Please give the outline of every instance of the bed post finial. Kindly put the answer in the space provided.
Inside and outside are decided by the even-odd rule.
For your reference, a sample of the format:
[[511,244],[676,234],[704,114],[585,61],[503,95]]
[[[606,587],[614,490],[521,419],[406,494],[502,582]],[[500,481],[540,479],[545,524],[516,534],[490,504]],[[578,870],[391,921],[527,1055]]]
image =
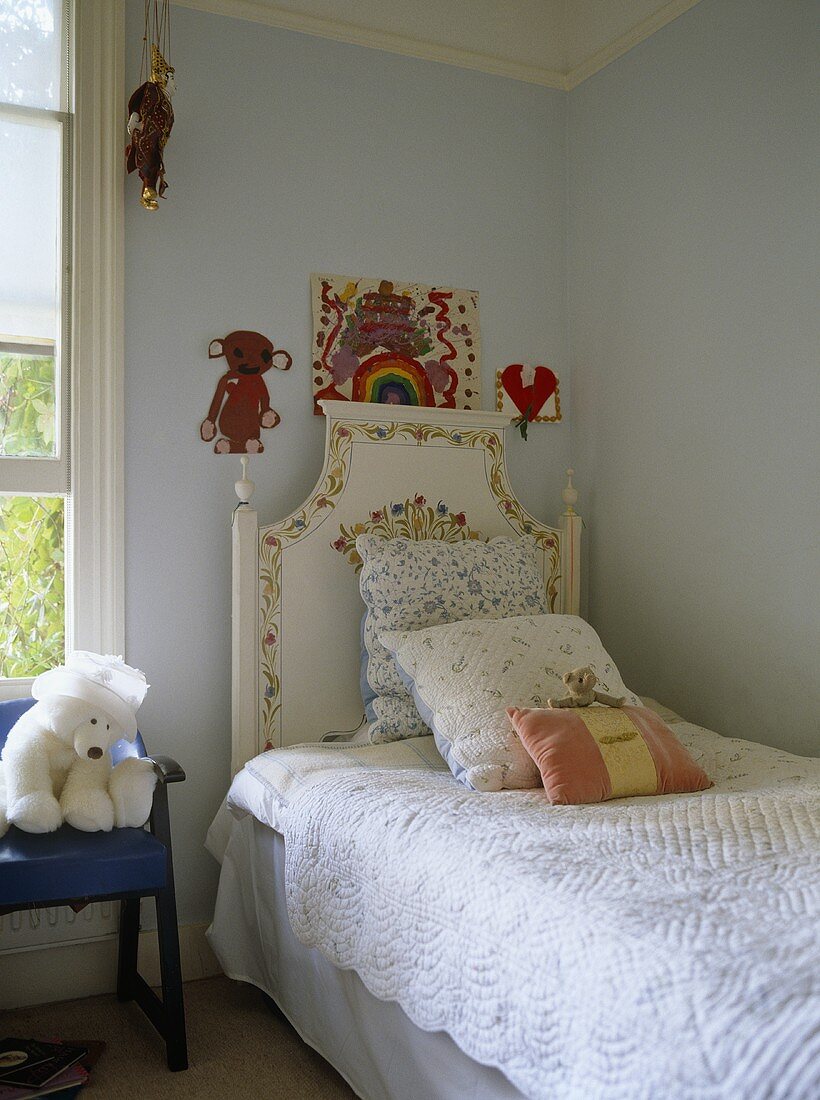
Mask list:
[[249,507],[251,498],[255,489],[255,483],[248,477],[248,470],[249,456],[241,455],[242,473],[242,477],[235,482],[235,491],[239,501],[238,507],[243,508]]
[[578,490],[573,486],[572,479],[575,470],[569,467],[566,471],[567,477],[567,485],[562,491],[562,498],[566,506],[565,515],[571,516],[575,515],[574,505],[578,502]]
[[565,509],[560,520],[562,532],[561,555],[560,610],[565,614],[579,615],[580,611],[580,584],[581,566],[580,551],[582,520],[573,507],[578,501],[578,492],[571,482],[575,471],[571,468],[566,470],[568,482],[562,493]]

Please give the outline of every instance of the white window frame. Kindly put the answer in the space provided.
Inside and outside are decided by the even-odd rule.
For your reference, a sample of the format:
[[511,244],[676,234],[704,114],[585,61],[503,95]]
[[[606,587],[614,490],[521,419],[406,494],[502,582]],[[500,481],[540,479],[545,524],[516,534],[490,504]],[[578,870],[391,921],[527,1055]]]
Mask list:
[[[123,510],[124,404],[124,131],[125,111],[124,66],[124,0],[76,0],[73,6],[74,112],[67,130],[72,139],[72,232],[66,284],[71,304],[70,355],[66,357],[70,376],[62,387],[64,414],[70,398],[70,460],[68,472],[70,538],[66,566],[66,650],[77,648],[120,654],[124,651],[124,514]],[[0,699],[28,695],[31,678],[0,680]]]

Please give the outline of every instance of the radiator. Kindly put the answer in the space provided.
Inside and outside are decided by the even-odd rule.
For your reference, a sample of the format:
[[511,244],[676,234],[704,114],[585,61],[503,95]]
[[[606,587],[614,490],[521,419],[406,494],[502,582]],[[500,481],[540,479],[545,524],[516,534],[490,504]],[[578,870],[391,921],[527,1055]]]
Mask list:
[[22,911],[0,916],[0,953],[47,946],[55,944],[73,943],[117,935],[119,923],[119,902],[107,902],[91,903],[78,913],[65,906]]

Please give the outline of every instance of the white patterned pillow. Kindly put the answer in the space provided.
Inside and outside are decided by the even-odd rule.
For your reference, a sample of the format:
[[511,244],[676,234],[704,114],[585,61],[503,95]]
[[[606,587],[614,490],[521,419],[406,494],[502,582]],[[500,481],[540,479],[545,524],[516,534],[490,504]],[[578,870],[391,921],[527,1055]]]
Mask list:
[[537,544],[533,538],[500,537],[485,543],[477,540],[449,543],[438,540],[383,539],[372,535],[359,535],[355,547],[363,562],[360,578],[360,590],[367,609],[363,625],[363,663],[361,681],[370,739],[375,744],[429,733],[397,671],[393,659],[378,640],[384,630],[411,630],[464,619],[490,619],[525,613],[536,614],[547,611],[545,588],[538,562]]
[[548,697],[567,694],[561,676],[574,667],[589,665],[597,675],[601,692],[626,698],[630,705],[640,705],[640,700],[625,687],[618,671],[592,627],[577,616],[544,614],[512,617],[490,622],[463,621],[422,630],[382,632],[380,640],[392,654],[422,716],[433,731],[439,750],[457,779],[476,790],[537,787],[542,783],[539,770],[521,743],[505,713],[507,707],[546,707]]

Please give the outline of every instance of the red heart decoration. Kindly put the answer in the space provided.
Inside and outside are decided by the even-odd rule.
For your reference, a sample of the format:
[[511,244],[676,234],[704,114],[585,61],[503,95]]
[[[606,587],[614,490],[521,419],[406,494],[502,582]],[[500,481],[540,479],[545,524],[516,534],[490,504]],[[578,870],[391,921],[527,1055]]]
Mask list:
[[558,379],[552,370],[545,366],[535,366],[533,385],[525,386],[522,381],[523,364],[510,364],[501,373],[502,386],[523,417],[529,411],[528,421],[533,421],[540,413],[546,403],[555,392],[558,385]]

